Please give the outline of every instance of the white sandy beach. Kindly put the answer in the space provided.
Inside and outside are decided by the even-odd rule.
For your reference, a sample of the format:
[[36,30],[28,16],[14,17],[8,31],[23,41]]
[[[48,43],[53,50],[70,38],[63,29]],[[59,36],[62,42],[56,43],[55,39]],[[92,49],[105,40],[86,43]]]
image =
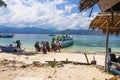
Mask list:
[[[112,77],[113,77],[113,75],[103,72],[103,70],[101,70],[95,65],[76,65],[71,63],[69,64],[65,64],[61,67],[59,67],[51,68],[50,66],[46,67],[47,66],[39,67],[34,67],[18,68],[4,67],[1,62],[0,69],[0,80],[103,80],[108,79]],[[24,63],[25,64],[31,64],[35,61],[42,63],[46,63],[46,61],[53,61],[55,59],[57,61],[66,61],[64,60],[68,59],[68,61],[72,61],[77,62],[87,63],[85,56],[83,53],[56,53],[52,52],[45,54],[40,53],[38,54],[33,54],[33,52],[28,52],[27,50],[27,53],[19,53],[22,55],[18,55],[14,53],[7,53],[1,52],[0,55],[0,61],[12,61],[12,60]],[[97,62],[97,66],[98,65],[104,66],[104,62],[105,56],[104,54],[87,54],[87,56],[90,63],[93,59],[93,57],[94,55]],[[13,67],[13,64],[12,65]]]

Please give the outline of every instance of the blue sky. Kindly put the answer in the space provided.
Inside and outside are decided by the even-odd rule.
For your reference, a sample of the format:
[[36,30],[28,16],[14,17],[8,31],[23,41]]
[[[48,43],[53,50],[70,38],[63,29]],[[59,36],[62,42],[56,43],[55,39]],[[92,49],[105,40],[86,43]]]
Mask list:
[[8,6],[6,8],[2,7],[0,9],[0,25],[2,25],[12,27],[38,27],[47,29],[52,28],[59,29],[57,30],[72,29],[88,29],[89,25],[91,21],[96,15],[100,11],[97,5],[94,6],[94,9],[91,17],[89,18],[88,16],[90,12],[90,10],[84,11],[81,13],[79,12],[78,7],[79,0],[4,0],[7,4]]

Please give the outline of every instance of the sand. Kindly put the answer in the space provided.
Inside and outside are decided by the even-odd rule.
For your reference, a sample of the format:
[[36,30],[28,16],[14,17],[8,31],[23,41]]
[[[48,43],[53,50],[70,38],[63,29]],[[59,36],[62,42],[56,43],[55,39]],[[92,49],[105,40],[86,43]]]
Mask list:
[[[6,61],[11,61],[11,65],[10,63],[9,66],[5,66],[6,64],[1,63],[0,68],[0,80],[103,80],[108,79],[114,76],[111,74],[106,73],[98,68],[98,65],[104,66],[105,55],[103,54],[88,54],[87,52],[87,58],[88,56],[89,63],[93,60],[93,56],[94,56],[96,61],[97,61],[97,65],[88,65],[82,64],[84,65],[70,63],[68,64],[63,64],[63,65],[59,67],[55,67],[53,68],[50,66],[35,66],[19,67],[22,64],[26,64],[30,65],[34,63],[32,62],[40,62],[42,64],[47,64],[46,60],[47,61],[54,61],[52,60],[61,61],[65,61],[67,59],[68,61],[84,63],[87,63],[87,61],[84,54],[82,53],[67,53],[63,52],[59,53],[51,52],[46,54],[38,53],[40,54],[35,54],[34,51],[28,51],[25,53],[18,53],[20,54],[13,53],[9,53],[1,52],[0,55],[0,60],[1,62]],[[14,66],[12,65],[17,64]],[[14,62],[15,61],[17,62]]]

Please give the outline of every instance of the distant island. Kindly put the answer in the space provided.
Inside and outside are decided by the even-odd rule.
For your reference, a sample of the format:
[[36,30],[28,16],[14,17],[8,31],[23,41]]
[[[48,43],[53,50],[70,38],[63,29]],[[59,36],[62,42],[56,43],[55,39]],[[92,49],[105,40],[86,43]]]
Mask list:
[[8,33],[21,34],[68,34],[81,35],[102,35],[101,31],[89,30],[79,29],[81,30],[75,30],[69,29],[63,30],[59,31],[61,30],[51,29],[45,29],[33,27],[17,28],[18,27],[1,27],[0,25],[0,32],[3,33]]

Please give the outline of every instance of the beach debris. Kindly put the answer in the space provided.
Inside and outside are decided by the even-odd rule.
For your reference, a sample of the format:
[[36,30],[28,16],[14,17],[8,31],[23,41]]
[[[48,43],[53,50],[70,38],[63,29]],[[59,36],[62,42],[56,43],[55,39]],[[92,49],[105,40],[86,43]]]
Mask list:
[[97,63],[96,59],[95,61],[95,56],[93,56],[93,61],[92,59],[91,64],[96,65]]
[[52,78],[52,76],[48,76],[48,78]]
[[22,68],[26,68],[30,65],[24,64],[20,67]]
[[120,76],[115,76],[109,79],[106,80],[120,80]]
[[48,66],[51,66],[52,68],[57,67],[64,67],[63,63],[60,61],[61,62],[51,61],[46,61],[48,62]]
[[33,66],[36,67],[44,67],[46,65],[42,63],[41,63],[38,61],[33,61]]
[[40,63],[39,61],[33,61],[33,63],[25,63],[21,61],[16,60],[12,60],[2,59],[4,60],[0,61],[0,65],[5,67],[12,68],[26,68],[31,66],[32,67],[43,67],[47,64],[44,63]]
[[45,80],[45,79],[38,77],[40,78],[30,77],[17,77],[14,79],[12,80]]
[[25,59],[29,59],[29,57],[25,57]]
[[98,65],[95,67],[97,68],[103,72],[104,72],[104,66]]
[[66,58],[66,63],[68,60],[68,58]]
[[91,79],[94,80],[98,80],[95,78]]
[[2,69],[0,72],[8,71],[6,69]]
[[54,62],[56,62],[56,59],[54,57]]

